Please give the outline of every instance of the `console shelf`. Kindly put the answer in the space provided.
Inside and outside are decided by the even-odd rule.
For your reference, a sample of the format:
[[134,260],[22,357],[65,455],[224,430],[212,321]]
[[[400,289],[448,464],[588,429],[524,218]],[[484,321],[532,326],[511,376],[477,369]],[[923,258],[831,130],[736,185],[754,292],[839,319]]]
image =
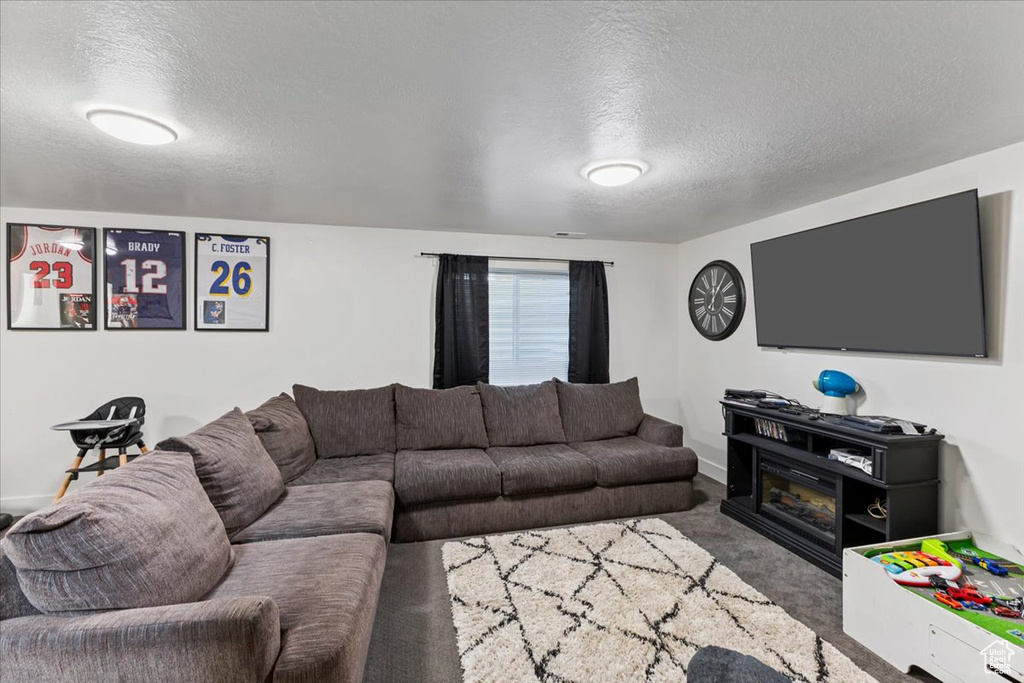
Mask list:
[[[943,435],[890,435],[858,430],[834,418],[809,419],[807,414],[794,415],[774,409],[723,402],[727,448],[727,493],[720,510],[839,577],[842,572],[842,548],[930,534],[937,532],[938,506],[938,447]],[[872,461],[872,473],[827,458],[832,448],[854,448]],[[889,515],[883,520],[868,515],[868,507],[877,501],[885,505]],[[784,435],[776,429],[769,437],[759,433],[758,421],[767,421],[786,430]]]

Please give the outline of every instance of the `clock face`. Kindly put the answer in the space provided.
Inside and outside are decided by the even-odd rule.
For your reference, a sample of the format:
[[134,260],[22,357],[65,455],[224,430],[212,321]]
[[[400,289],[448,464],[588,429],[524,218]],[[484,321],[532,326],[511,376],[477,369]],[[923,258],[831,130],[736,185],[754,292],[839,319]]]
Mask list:
[[713,261],[700,270],[694,279],[689,291],[688,306],[691,321],[699,333],[709,340],[718,341],[726,338],[732,334],[741,322],[745,307],[745,291],[742,278],[738,270],[731,264],[725,261]]

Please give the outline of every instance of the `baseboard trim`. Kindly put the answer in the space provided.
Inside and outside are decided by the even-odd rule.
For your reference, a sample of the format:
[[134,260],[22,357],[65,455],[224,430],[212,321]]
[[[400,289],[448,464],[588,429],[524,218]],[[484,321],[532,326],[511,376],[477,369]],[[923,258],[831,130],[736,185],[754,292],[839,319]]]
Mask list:
[[727,483],[727,471],[725,467],[698,456],[699,462],[699,472],[723,484]]
[[50,504],[53,500],[53,494],[43,494],[45,495],[27,496],[5,497],[0,498],[0,511],[17,516],[24,515],[43,508]]

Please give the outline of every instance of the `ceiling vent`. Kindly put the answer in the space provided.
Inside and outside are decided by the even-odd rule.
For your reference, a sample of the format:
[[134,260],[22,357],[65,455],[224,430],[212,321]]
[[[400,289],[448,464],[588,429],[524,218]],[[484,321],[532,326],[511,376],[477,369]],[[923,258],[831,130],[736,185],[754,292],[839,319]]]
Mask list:
[[582,239],[588,234],[583,232],[555,232],[550,236],[554,238],[565,239]]

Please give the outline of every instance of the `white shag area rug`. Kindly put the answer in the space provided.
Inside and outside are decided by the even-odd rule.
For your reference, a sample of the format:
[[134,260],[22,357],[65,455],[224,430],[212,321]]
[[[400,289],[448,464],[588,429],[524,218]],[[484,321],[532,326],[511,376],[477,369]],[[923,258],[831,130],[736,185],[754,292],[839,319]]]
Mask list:
[[467,683],[521,681],[590,683],[638,681],[685,682],[687,663],[698,648],[714,644],[746,653],[802,683],[878,683],[845,656],[717,562],[715,558],[661,519],[644,519],[476,538],[444,544],[442,552],[464,678]]

